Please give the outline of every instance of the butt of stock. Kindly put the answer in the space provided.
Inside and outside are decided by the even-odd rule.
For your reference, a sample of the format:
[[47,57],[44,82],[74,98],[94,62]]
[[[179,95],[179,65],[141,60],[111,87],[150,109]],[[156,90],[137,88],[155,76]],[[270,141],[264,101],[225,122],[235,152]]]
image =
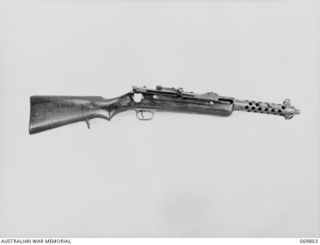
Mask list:
[[101,101],[104,99],[101,97],[91,97],[69,96],[31,96],[30,99],[30,112],[29,133],[32,134],[38,133],[47,130],[77,122],[84,121],[88,123],[90,119],[98,117],[108,119],[108,115],[105,111],[98,107],[95,107],[93,103],[95,101]]

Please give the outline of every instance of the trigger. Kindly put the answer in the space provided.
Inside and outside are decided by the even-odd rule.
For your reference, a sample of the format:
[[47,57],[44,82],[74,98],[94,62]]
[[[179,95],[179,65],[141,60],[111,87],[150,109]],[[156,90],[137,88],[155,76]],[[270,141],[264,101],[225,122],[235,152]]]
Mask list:
[[[143,109],[141,110],[136,110],[136,115],[139,120],[148,121],[148,120],[152,120],[154,116],[154,112],[151,110],[147,110]],[[148,112],[150,116],[148,117],[146,117],[146,115],[144,113],[148,114]]]
[[88,129],[90,129],[90,124],[89,119],[86,119],[85,121],[87,125]]

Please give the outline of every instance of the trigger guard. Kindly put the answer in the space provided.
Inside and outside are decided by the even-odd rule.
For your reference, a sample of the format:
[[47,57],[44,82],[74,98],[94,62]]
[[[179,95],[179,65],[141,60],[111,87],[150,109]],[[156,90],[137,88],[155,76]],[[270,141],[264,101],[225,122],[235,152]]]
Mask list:
[[[140,120],[145,121],[152,120],[154,116],[154,111],[150,110],[137,110],[136,108],[135,112],[136,110],[136,117]],[[144,117],[143,114],[145,112],[149,112],[151,115],[151,117],[149,118]],[[140,115],[142,116],[139,116]]]

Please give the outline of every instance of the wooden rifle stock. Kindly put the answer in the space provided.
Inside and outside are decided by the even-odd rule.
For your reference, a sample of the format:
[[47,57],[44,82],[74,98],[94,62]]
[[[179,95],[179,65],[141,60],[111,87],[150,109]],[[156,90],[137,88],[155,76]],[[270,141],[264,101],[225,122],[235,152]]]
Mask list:
[[86,121],[89,128],[89,120],[95,118],[101,118],[110,120],[113,115],[122,110],[126,110],[132,100],[126,95],[112,99],[108,99],[98,96],[31,96],[30,101],[31,110],[30,115],[29,133],[32,134],[81,121]]

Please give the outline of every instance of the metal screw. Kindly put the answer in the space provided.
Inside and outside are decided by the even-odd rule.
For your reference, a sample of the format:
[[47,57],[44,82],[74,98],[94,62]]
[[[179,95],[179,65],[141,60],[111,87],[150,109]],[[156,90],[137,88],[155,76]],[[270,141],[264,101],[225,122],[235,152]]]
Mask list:
[[284,105],[289,106],[291,103],[290,99],[285,99],[283,102]]

